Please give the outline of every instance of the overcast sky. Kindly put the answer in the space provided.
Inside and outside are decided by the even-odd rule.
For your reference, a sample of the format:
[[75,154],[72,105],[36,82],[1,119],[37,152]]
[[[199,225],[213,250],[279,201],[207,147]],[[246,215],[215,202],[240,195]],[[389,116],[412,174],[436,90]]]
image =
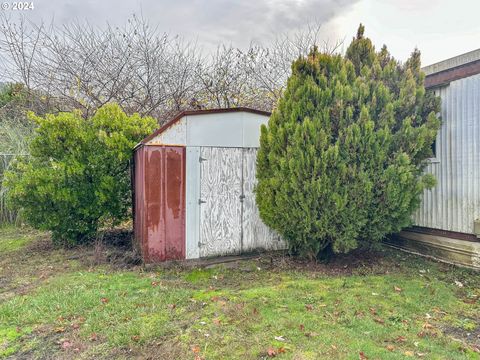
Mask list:
[[50,20],[54,15],[56,24],[63,24],[75,20],[87,19],[92,23],[100,26],[107,21],[116,25],[122,25],[132,13],[141,14],[162,31],[181,35],[187,38],[196,40],[208,50],[221,42],[244,48],[253,40],[265,44],[278,33],[294,31],[308,22],[318,22],[323,24],[321,32],[322,39],[332,41],[344,39],[349,43],[361,21],[366,27],[366,35],[372,38],[377,48],[386,43],[393,55],[400,60],[405,60],[416,45],[422,51],[422,65],[428,65],[480,47],[480,1],[475,0],[274,0],[33,0],[35,9],[29,12],[28,18]]

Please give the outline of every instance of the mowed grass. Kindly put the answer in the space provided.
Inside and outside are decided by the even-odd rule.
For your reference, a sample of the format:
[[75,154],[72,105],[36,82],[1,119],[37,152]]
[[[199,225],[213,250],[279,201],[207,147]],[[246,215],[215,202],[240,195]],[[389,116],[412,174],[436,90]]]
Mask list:
[[[318,359],[478,359],[480,340],[480,274],[387,249],[371,253],[359,253],[339,258],[327,264],[306,263],[279,256],[269,256],[207,268],[193,269],[180,266],[147,270],[140,266],[126,267],[117,263],[95,261],[93,249],[86,247],[68,250],[52,248],[45,235],[27,230],[6,229],[0,232],[0,357],[50,359],[143,359]],[[13,251],[11,245],[3,247],[2,242],[21,238]]]

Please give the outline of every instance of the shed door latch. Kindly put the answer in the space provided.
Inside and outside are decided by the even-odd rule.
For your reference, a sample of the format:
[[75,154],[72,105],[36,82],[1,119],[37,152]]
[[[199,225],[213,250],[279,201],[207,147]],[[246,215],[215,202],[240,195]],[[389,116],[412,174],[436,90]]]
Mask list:
[[204,203],[206,203],[206,201],[201,199],[199,199],[198,202],[199,206],[200,205]]
[[209,160],[206,158],[204,158],[200,156],[199,159],[200,164],[203,160],[204,161]]

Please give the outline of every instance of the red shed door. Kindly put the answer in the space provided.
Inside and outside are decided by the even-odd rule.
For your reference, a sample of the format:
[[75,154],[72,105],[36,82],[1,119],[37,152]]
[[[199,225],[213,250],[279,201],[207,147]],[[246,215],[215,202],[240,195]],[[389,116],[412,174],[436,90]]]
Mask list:
[[155,262],[185,258],[185,148],[170,146],[146,146],[147,159],[145,170],[145,194],[146,214],[145,235],[143,239],[143,255],[146,262]]
[[238,253],[242,251],[241,240],[241,231],[242,207],[240,199],[242,192],[242,149],[236,148],[214,148],[202,147],[200,151],[201,156],[200,177],[200,257],[214,256]]

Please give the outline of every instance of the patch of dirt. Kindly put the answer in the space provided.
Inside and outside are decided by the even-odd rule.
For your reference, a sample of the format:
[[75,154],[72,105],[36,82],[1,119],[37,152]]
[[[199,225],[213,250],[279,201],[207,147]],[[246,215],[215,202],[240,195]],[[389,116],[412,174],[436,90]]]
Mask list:
[[193,359],[196,355],[178,340],[174,338],[160,338],[152,342],[137,347],[125,348],[119,348],[99,359],[127,359],[150,360],[174,360]]
[[322,261],[307,260],[291,256],[272,257],[271,264],[272,270],[278,271],[282,271],[290,269],[294,269],[300,271],[312,272],[335,276],[339,276],[355,274],[376,275],[387,274],[395,271],[395,268],[400,268],[400,264],[391,263],[391,257],[386,256],[385,252],[380,250],[357,250],[347,254],[341,254]]
[[462,348],[467,348],[479,354],[480,354],[480,327],[473,331],[466,331],[465,329],[454,327],[448,327],[443,329],[444,334],[452,338],[462,344]]
[[39,254],[51,253],[55,248],[50,236],[48,233],[38,233],[34,241],[28,243],[22,251],[23,254],[27,255],[32,253]]
[[129,251],[133,250],[132,246],[133,242],[133,232],[131,229],[121,228],[116,228],[105,232],[103,239],[103,243],[109,247],[121,249]]
[[466,344],[474,349],[480,353],[480,317],[475,319],[468,319],[473,323],[479,325],[475,329],[471,330],[467,330],[463,328],[459,327],[449,326],[442,326],[442,330],[444,334],[453,338],[461,342]]

